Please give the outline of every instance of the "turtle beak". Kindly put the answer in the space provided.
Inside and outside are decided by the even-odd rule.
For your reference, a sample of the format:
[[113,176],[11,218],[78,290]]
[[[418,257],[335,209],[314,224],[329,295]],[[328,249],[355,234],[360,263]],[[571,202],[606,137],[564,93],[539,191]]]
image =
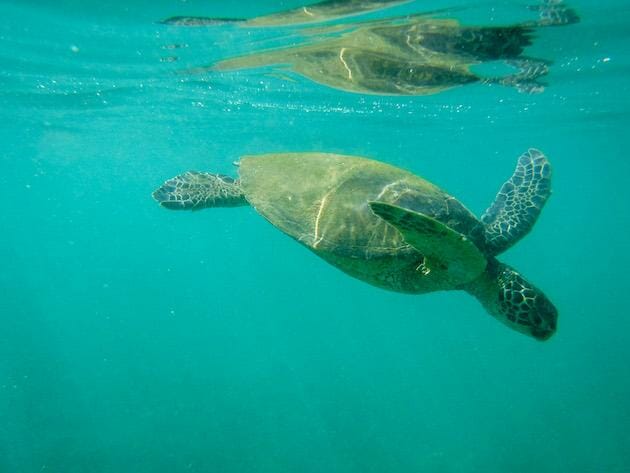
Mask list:
[[545,329],[533,328],[531,333],[534,338],[540,341],[545,341],[549,339],[555,333],[555,329]]
[[534,309],[530,315],[530,320],[532,323],[531,335],[535,338],[541,341],[547,340],[555,333],[557,326],[558,313],[555,307],[543,294],[539,294],[535,303]]

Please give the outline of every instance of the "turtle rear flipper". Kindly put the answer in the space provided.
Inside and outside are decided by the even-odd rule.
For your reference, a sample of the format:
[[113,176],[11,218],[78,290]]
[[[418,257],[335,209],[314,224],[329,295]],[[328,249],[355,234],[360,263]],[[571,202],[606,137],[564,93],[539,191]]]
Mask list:
[[382,202],[369,202],[370,207],[373,212],[398,230],[402,235],[405,241],[423,255],[424,259],[418,268],[427,277],[438,277],[443,280],[447,280],[454,286],[469,282],[483,272],[486,266],[486,258],[472,241],[463,235],[431,217],[411,210]]
[[537,219],[551,192],[551,166],[544,154],[538,150],[531,148],[519,158],[515,172],[509,180],[503,184],[491,206],[485,212],[481,218],[485,228],[486,252],[491,255],[496,255],[504,251],[513,245],[530,231]]
[[235,206],[248,205],[238,181],[226,175],[189,171],[168,180],[161,186],[153,192],[152,196],[163,207],[174,210],[198,210],[210,207],[233,207]]

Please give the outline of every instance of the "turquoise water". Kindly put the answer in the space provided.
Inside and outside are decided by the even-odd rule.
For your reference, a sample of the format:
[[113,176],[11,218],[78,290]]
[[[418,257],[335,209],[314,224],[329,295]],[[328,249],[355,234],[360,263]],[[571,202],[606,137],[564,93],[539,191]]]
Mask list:
[[[155,22],[172,15],[253,16],[301,5],[301,0],[243,2],[161,1],[157,2],[27,1],[0,3],[0,184],[3,203],[0,218],[0,472],[56,472],[626,472],[630,471],[630,396],[627,287],[630,184],[626,137],[629,124],[630,9],[624,1],[571,2],[583,19],[578,25],[541,30],[528,54],[553,60],[545,93],[529,96],[503,86],[472,85],[425,97],[383,97],[342,93],[293,75],[291,82],[262,71],[189,75],[177,72],[236,54],[295,41],[294,29],[247,30],[231,25],[209,28],[175,28]],[[426,176],[481,214],[512,170],[517,156],[531,146],[544,150],[554,166],[554,193],[532,233],[501,257],[544,290],[560,310],[559,331],[549,342],[540,343],[501,326],[468,294],[455,292],[411,296],[382,291],[346,276],[276,230],[250,208],[216,209],[192,213],[168,212],[152,202],[151,191],[166,179],[187,169],[233,173],[232,161],[245,154],[278,151],[325,151],[373,157]],[[524,6],[500,2],[462,5],[454,16],[469,24],[507,24],[532,18]],[[415,2],[373,17],[453,6],[453,1]]]

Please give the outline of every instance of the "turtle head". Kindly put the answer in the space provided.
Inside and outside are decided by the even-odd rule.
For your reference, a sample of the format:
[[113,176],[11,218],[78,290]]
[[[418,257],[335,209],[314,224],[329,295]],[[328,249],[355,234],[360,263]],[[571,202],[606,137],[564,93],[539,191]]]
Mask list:
[[477,297],[489,313],[511,328],[541,341],[549,339],[556,332],[558,313],[555,307],[540,289],[531,284],[516,271],[510,267],[495,260],[491,260],[484,274],[465,289]]
[[511,268],[504,266],[498,279],[500,288],[498,296],[498,303],[497,308],[503,318],[508,319],[504,322],[517,330],[532,336],[537,339],[543,341],[551,337],[556,330],[558,314],[557,310],[543,292],[528,282],[518,273]]

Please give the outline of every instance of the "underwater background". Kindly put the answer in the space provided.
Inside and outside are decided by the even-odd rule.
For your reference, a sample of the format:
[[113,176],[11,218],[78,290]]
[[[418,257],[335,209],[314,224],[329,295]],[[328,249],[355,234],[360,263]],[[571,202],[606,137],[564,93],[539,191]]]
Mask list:
[[[0,2],[0,472],[340,472],[630,472],[630,325],[628,305],[630,169],[627,146],[630,117],[630,5],[622,0],[570,2],[582,18],[577,25],[541,29],[527,55],[553,59],[545,93],[530,96],[502,86],[469,85],[422,98],[352,94],[330,89],[293,74],[290,81],[261,70],[196,74],[181,71],[251,50],[292,43],[295,33],[289,28],[246,29],[233,25],[182,29],[156,22],[173,15],[252,17],[302,5],[301,0],[233,2],[213,0],[120,2],[20,0]],[[172,213],[157,206],[150,193],[166,179],[189,169],[234,173],[233,161],[246,154],[293,151],[324,151],[372,157],[410,170],[438,184],[480,216],[513,170],[518,156],[530,146],[544,150],[554,166],[553,194],[532,233],[501,257],[543,290],[559,309],[559,332],[544,344],[505,328],[463,291],[412,296],[383,291],[346,276],[270,225],[249,207]],[[458,3],[434,0],[407,4],[369,17],[458,6],[455,17],[468,24],[509,24],[533,17],[521,2]]]

